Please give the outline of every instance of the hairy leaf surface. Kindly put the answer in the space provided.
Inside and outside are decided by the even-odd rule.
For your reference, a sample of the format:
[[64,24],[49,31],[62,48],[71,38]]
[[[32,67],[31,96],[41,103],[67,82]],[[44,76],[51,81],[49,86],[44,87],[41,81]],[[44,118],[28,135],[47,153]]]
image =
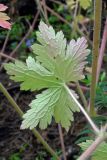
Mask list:
[[38,63],[35,63],[35,60],[33,58],[29,57],[28,58],[26,61],[26,64],[23,64],[25,63],[19,61],[15,61],[15,64],[11,63],[5,64],[5,69],[6,69],[8,74],[12,76],[10,78],[16,82],[22,82],[21,85],[21,89],[24,90],[30,90],[32,91],[41,89],[50,87],[54,87],[59,85],[59,81],[47,70]]
[[[32,47],[33,51],[35,54],[35,59],[29,56],[25,63],[18,61],[14,63],[5,64],[5,68],[13,80],[17,82],[21,82],[21,89],[26,90],[31,90],[31,91],[43,89],[45,90],[40,94],[36,96],[36,99],[31,102],[30,106],[31,108],[27,111],[23,117],[24,119],[21,128],[29,128],[31,129],[35,127],[39,124],[39,127],[43,129],[47,127],[47,125],[51,123],[52,117],[54,117],[56,122],[61,124],[66,130],[68,130],[73,119],[73,112],[80,111],[77,105],[71,97],[64,87],[66,85],[70,82],[76,82],[84,77],[83,74],[83,69],[86,62],[85,60],[90,51],[87,48],[87,42],[84,37],[80,38],[76,41],[72,39],[68,45],[67,44],[62,31],[55,33],[54,29],[50,26],[48,27],[44,22],[40,22],[39,29],[37,36],[38,44],[34,44]],[[71,91],[74,97],[77,98],[77,96],[74,91]]]

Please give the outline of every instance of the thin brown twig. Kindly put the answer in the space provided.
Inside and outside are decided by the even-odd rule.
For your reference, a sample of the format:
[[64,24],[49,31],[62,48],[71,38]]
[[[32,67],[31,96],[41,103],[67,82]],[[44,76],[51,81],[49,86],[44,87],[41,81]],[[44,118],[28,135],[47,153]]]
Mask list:
[[80,82],[76,82],[77,89],[80,96],[83,104],[87,112],[88,105],[85,95],[84,95],[79,83]]
[[99,56],[98,62],[97,73],[97,77],[96,81],[98,82],[99,77],[102,64],[103,60],[104,53],[107,41],[107,17],[106,20],[104,28],[102,40],[101,45]]
[[0,56],[1,56],[9,60],[13,60],[12,61],[16,60],[16,59],[8,55],[1,52],[0,51]]
[[74,13],[73,19],[75,20],[77,14],[78,6],[78,0],[76,2]]
[[[82,85],[80,85],[80,86],[83,91],[83,92],[90,91],[90,88]],[[69,86],[70,87],[76,88],[76,84],[72,83],[70,83]]]
[[44,12],[41,4],[41,0],[35,0],[36,6],[37,4],[38,10],[40,11],[40,15],[41,13],[42,15],[45,19],[46,20]]
[[64,160],[67,160],[66,155],[65,147],[64,142],[63,134],[62,129],[60,124],[58,124],[58,127],[60,139],[62,149],[63,155]]
[[44,0],[42,0],[43,6],[45,17],[46,22],[49,26],[48,16],[48,13],[46,7],[46,1]]
[[[61,16],[49,7],[46,5],[46,9],[50,12],[55,16],[57,17],[63,22],[67,24],[71,27],[71,24]],[[43,2],[40,3],[43,5]]]
[[60,5],[64,5],[62,2],[54,0],[49,0],[55,3]]
[[90,45],[92,46],[92,42],[87,35],[85,35],[83,31],[77,26],[76,29],[79,34],[85,37]]
[[[6,37],[2,48],[0,52],[3,53],[5,50],[9,37],[11,30],[9,30]],[[1,55],[0,58],[1,60]]]

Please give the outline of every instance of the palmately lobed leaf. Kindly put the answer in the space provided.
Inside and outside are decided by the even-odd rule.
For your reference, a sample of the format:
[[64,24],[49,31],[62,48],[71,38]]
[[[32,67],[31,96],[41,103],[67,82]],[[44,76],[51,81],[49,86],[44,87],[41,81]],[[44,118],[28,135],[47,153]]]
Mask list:
[[[53,116],[58,124],[59,123],[68,131],[69,128],[73,119],[73,112],[79,112],[78,105],[74,101],[67,91],[64,86],[71,82],[76,82],[84,77],[83,74],[83,69],[86,62],[87,55],[89,54],[89,50],[87,48],[87,42],[84,37],[80,38],[76,41],[72,39],[68,45],[67,44],[62,31],[55,33],[54,29],[50,26],[48,27],[44,22],[40,22],[39,28],[39,32],[37,34],[37,39],[39,43],[32,46],[33,51],[35,55],[35,59],[30,56],[27,59],[25,63],[18,61],[14,63],[5,64],[5,68],[10,76],[15,82],[21,82],[21,90],[31,90],[31,91],[43,89],[44,91],[40,94],[36,96],[35,100],[32,101],[30,105],[30,109],[24,114],[22,123],[21,128],[25,129],[26,127],[31,129],[35,127],[39,124],[39,128],[45,129],[51,122]],[[71,92],[74,98],[78,98],[74,91],[72,89]]]

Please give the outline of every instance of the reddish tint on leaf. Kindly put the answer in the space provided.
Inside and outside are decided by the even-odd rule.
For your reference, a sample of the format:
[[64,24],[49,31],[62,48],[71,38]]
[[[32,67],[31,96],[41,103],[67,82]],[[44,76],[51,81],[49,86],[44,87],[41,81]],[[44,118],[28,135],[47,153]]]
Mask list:
[[8,7],[2,4],[0,4],[0,26],[7,29],[11,29],[11,24],[7,21],[9,18],[7,15],[7,14],[1,12],[1,11],[5,11]]
[[2,20],[0,20],[0,26],[7,29],[11,29],[11,25],[8,21]]
[[0,11],[5,11],[8,7],[3,4],[0,4]]

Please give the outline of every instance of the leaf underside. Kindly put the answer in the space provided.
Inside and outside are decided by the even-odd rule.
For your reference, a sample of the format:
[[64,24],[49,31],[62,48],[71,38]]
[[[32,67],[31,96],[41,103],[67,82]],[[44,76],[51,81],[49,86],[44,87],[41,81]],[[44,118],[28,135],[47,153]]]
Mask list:
[[[29,128],[31,129],[37,126],[39,124],[40,129],[46,129],[47,125],[51,123],[53,116],[56,122],[61,124],[66,130],[68,130],[73,119],[73,112],[79,111],[77,104],[74,101],[69,95],[64,87],[65,83],[66,85],[70,82],[76,82],[84,77],[83,74],[83,69],[86,62],[85,60],[90,51],[87,48],[87,42],[84,37],[80,38],[76,41],[72,39],[69,44],[67,44],[62,31],[55,33],[54,29],[50,26],[49,28],[44,22],[40,22],[39,28],[39,32],[37,34],[37,39],[39,43],[32,46],[34,54],[35,59],[29,56],[25,63],[18,61],[14,63],[5,64],[4,66],[10,76],[10,78],[16,82],[21,82],[21,90],[31,90],[31,91],[43,89],[45,90],[42,93],[36,96],[36,99],[32,101],[30,105],[30,109],[25,113],[23,117],[23,121],[21,127],[22,129]],[[73,90],[71,90],[74,97],[77,98],[77,96]]]

